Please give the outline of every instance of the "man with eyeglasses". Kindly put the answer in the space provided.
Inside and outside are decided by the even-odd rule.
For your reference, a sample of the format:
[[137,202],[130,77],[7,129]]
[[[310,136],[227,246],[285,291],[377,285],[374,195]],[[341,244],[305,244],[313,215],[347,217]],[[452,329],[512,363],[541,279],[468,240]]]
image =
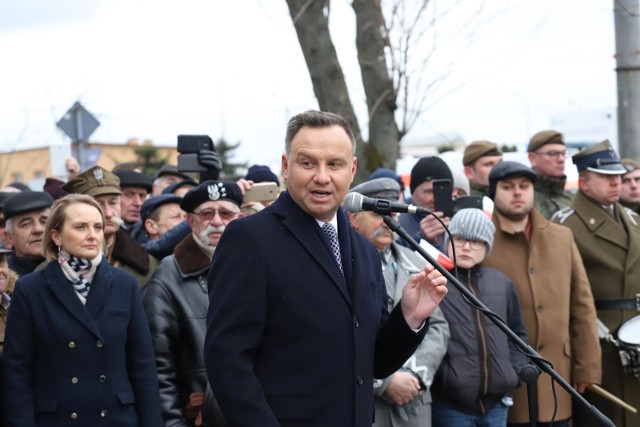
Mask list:
[[207,278],[213,253],[226,226],[232,221],[243,216],[239,209],[243,199],[241,189],[235,182],[227,180],[209,180],[188,191],[180,202],[180,206],[187,214],[187,221],[192,231],[175,248],[173,255],[165,257],[151,279],[143,289],[143,303],[148,319],[153,341],[160,384],[160,393],[165,425],[186,426],[200,425],[195,422],[196,417],[201,417],[200,410],[207,384],[207,380],[203,357],[207,310],[209,305]]
[[[544,358],[550,361],[557,372],[581,393],[591,384],[599,384],[601,376],[599,344],[593,298],[583,263],[571,231],[544,218],[534,207],[534,184],[539,178],[533,170],[519,162],[505,161],[495,166],[490,175],[490,197],[494,200],[493,223],[495,227],[494,249],[484,264],[502,272],[512,279],[518,294],[528,336],[528,343]],[[572,403],[570,395],[563,391],[557,393],[557,413],[554,418],[555,405],[550,376],[542,373],[537,382],[538,426],[545,427],[554,419],[554,426],[567,427],[572,416]],[[509,426],[521,427],[530,425],[526,384],[522,384],[513,394],[514,405],[509,412]]]
[[534,185],[534,207],[544,218],[549,219],[556,211],[570,206],[573,194],[565,189],[566,182],[565,167],[566,149],[563,134],[554,130],[543,130],[533,135],[529,141],[528,150],[528,157],[533,170],[537,175],[537,179]]

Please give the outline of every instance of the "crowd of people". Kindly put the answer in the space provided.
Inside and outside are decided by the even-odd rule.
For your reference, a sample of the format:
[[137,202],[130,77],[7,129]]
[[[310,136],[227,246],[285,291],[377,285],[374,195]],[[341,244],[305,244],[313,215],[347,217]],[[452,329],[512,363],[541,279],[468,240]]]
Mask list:
[[[69,180],[49,178],[40,192],[19,184],[0,188],[0,327],[2,426],[311,426],[397,427],[502,426],[592,426],[597,422],[546,374],[534,369],[536,388],[524,376],[535,362],[421,255],[392,231],[388,221],[396,220],[418,244],[430,246],[452,261],[457,280],[557,371],[570,385],[620,427],[640,426],[640,418],[593,388],[598,386],[634,407],[640,407],[640,351],[626,346],[623,358],[617,332],[636,316],[640,291],[640,165],[632,159],[620,159],[608,140],[588,147],[571,156],[579,175],[577,193],[565,190],[566,146],[561,132],[546,129],[532,136],[528,146],[529,165],[503,160],[498,144],[482,139],[467,145],[461,165],[449,165],[437,156],[422,157],[414,164],[408,185],[392,170],[381,167],[356,186],[355,138],[346,120],[335,114],[308,110],[291,118],[286,129],[281,178],[264,165],[254,165],[237,181],[219,178],[221,164],[214,151],[200,150],[198,160],[207,171],[198,177],[167,164],[151,179],[134,163],[123,163],[108,171],[97,164],[83,172],[73,158],[68,161]],[[423,209],[418,213],[394,213],[357,210],[341,206],[348,192],[394,203],[406,202]],[[434,181],[450,180],[455,214],[444,214],[434,204]],[[245,201],[245,195],[260,182],[273,182],[282,189],[277,199]]]

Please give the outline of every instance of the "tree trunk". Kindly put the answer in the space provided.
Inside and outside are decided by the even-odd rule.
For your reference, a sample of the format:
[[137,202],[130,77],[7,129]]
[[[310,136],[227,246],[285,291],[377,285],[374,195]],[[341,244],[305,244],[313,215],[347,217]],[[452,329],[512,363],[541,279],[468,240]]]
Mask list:
[[340,115],[346,119],[350,124],[356,137],[356,155],[358,159],[358,171],[356,177],[356,182],[360,182],[369,174],[366,163],[366,149],[352,104],[350,100],[344,75],[341,67],[329,32],[328,19],[324,12],[325,0],[286,0],[309,72],[320,110],[332,112]]
[[356,22],[357,34],[356,41],[361,74],[367,102],[369,117],[369,136],[365,154],[368,169],[372,171],[379,167],[385,167],[395,170],[396,161],[399,156],[399,147],[400,133],[397,126],[394,115],[396,108],[396,94],[392,78],[390,77],[385,55],[386,37],[384,33],[384,20],[380,6],[380,0],[353,0],[353,7],[356,14]]

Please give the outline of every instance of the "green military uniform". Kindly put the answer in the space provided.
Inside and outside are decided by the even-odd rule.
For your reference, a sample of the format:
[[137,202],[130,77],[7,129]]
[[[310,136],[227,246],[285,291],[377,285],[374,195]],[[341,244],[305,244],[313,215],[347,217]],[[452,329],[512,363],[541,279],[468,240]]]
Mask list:
[[[640,294],[640,217],[618,203],[613,203],[613,213],[580,191],[573,200],[570,208],[565,208],[554,215],[553,220],[570,228],[573,233],[587,273],[596,305],[598,317],[614,335],[623,323],[638,314],[636,310],[616,309],[614,299],[627,299],[634,302],[636,294]],[[640,381],[624,373],[616,346],[606,341],[601,341],[602,353],[603,388],[634,407],[640,407]],[[620,168],[619,159],[607,141],[604,145],[578,153],[573,159],[579,170],[602,171],[606,174],[623,174],[616,166]],[[588,390],[584,396],[619,427],[640,427],[640,414],[633,414],[613,403]],[[595,421],[580,408],[575,408],[574,413],[574,425],[579,426],[596,425]],[[613,304],[615,309],[603,309],[603,304]]]
[[[482,157],[489,156],[501,156],[502,152],[497,144],[490,141],[482,140],[478,140],[470,143],[465,149],[463,156],[463,165],[465,166],[474,167],[476,161]],[[489,196],[489,185],[481,185],[470,181],[470,189],[471,187],[470,196]]]
[[[573,198],[573,194],[565,189],[566,177],[558,178],[542,175],[540,171],[536,170],[538,177],[534,185],[534,207],[545,219],[550,219],[554,213],[562,209],[569,207]],[[553,130],[544,130],[538,132],[531,137],[527,149],[528,153],[537,153],[537,150],[546,145],[565,145],[563,133]]]
[[473,196],[489,196],[489,186],[485,185],[481,185],[474,183],[470,182],[470,189],[471,187],[470,195]]
[[573,198],[573,194],[565,189],[566,176],[560,179],[544,176],[539,174],[534,187],[534,207],[541,215],[547,219],[551,218],[556,211],[569,207]]
[[[120,228],[115,232],[113,244],[105,248],[105,255],[111,265],[121,268],[134,276],[141,289],[151,277],[159,263],[157,259],[147,253],[145,249],[136,241],[127,234],[125,230]],[[94,197],[105,195],[121,195],[120,180],[116,175],[98,166],[94,166],[67,182],[62,188],[69,193],[85,194]]]
[[620,203],[623,206],[629,209],[637,214],[640,214],[640,203],[629,202],[625,202],[621,200]]

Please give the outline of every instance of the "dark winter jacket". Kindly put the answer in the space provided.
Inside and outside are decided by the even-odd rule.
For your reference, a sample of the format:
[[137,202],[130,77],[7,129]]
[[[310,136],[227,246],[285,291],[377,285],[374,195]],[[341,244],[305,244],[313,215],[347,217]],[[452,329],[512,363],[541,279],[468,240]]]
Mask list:
[[[450,328],[450,339],[447,352],[436,375],[432,389],[433,401],[440,401],[462,412],[478,415],[485,413],[496,405],[507,394],[519,384],[518,372],[521,366],[527,363],[526,357],[520,353],[503,332],[485,315],[465,302],[461,294],[453,285],[449,284],[449,292],[440,305]],[[507,324],[523,341],[528,342],[515,288],[509,278],[497,270],[477,266],[470,270],[459,269],[459,280],[492,311],[505,320]]]

